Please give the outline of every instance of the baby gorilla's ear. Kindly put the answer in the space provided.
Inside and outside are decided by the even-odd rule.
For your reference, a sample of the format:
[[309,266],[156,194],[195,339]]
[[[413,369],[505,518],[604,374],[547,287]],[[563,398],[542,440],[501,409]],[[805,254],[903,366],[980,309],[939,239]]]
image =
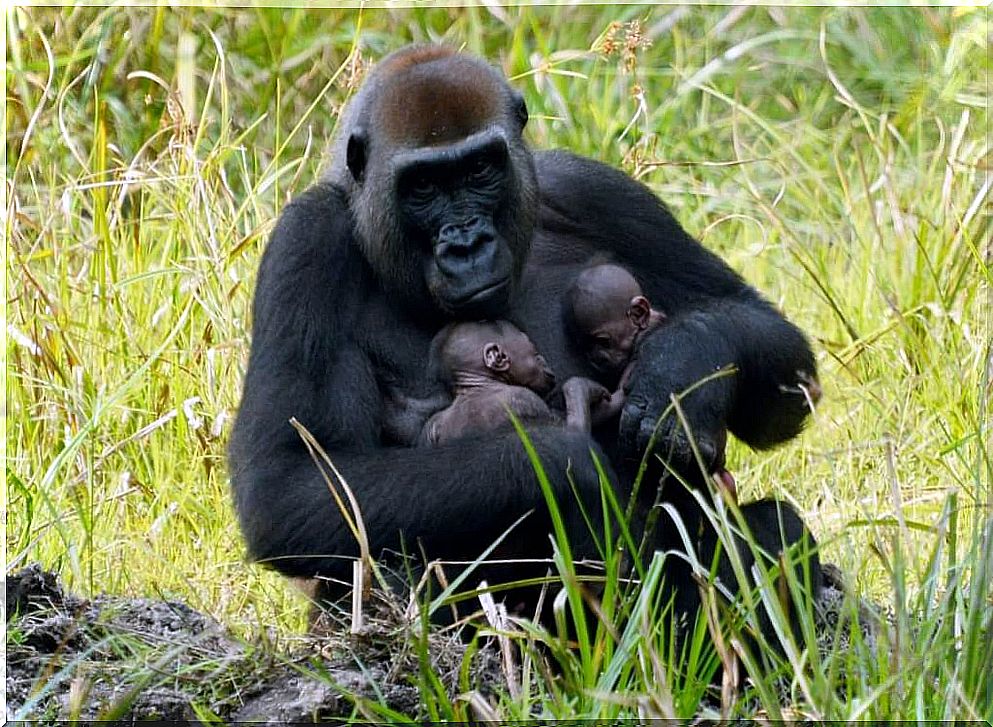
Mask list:
[[627,316],[630,321],[637,329],[642,330],[648,327],[651,310],[651,306],[647,298],[639,295],[632,298],[627,311]]
[[499,344],[494,342],[484,344],[483,351],[484,366],[488,369],[495,372],[504,373],[509,369],[510,363],[509,357]]

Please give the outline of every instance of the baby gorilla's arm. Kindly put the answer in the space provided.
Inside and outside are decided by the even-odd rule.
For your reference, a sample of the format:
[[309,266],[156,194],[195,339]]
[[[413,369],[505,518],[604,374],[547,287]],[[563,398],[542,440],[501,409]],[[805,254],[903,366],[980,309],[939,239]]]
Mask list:
[[[565,400],[566,410],[566,426],[581,431],[589,432],[593,424],[597,424],[608,418],[602,415],[601,410],[612,398],[610,392],[603,386],[589,379],[582,377],[572,377],[564,383],[562,389]],[[615,414],[620,411],[621,402],[617,407]]]

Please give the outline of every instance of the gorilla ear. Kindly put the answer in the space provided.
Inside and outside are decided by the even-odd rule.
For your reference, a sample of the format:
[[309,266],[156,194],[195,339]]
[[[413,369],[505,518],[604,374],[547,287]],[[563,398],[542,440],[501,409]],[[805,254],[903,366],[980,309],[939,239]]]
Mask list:
[[649,301],[643,296],[635,296],[630,302],[627,312],[627,316],[633,325],[640,330],[644,329],[648,326],[651,309]]
[[352,176],[356,182],[361,183],[363,180],[367,159],[367,140],[365,130],[361,128],[356,128],[352,132],[348,139],[346,155],[346,160],[347,166]]
[[519,124],[521,130],[523,130],[527,123],[529,118],[529,114],[523,94],[517,90],[513,91],[515,111],[515,116]]
[[509,369],[510,361],[508,356],[499,344],[492,342],[485,344],[483,350],[484,366],[489,370],[501,373],[505,372]]

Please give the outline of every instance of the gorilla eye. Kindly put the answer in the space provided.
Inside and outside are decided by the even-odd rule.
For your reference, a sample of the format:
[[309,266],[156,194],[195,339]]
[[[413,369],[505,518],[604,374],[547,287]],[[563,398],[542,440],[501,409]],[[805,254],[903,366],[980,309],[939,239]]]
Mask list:
[[593,345],[599,348],[609,348],[611,345],[611,340],[609,336],[604,334],[594,336]]
[[473,160],[469,169],[469,175],[475,179],[480,179],[487,176],[491,169],[490,163],[485,159],[480,157]]
[[418,196],[429,196],[435,191],[435,185],[431,179],[424,175],[417,175],[412,180],[409,187],[412,193]]

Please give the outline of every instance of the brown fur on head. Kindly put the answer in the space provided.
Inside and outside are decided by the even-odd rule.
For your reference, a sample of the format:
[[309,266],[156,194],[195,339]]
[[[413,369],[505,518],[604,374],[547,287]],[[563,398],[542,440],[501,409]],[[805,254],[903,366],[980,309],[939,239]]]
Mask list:
[[[441,46],[409,46],[388,56],[376,66],[341,117],[328,178],[347,191],[359,242],[365,257],[389,291],[416,302],[430,299],[423,275],[422,252],[406,241],[395,207],[398,159],[422,149],[442,150],[480,132],[497,132],[507,143],[510,170],[508,213],[496,221],[514,253],[516,278],[521,275],[536,217],[537,189],[533,160],[521,136],[526,117],[523,101],[497,70],[478,58]],[[361,180],[354,179],[348,168],[348,143],[353,133],[365,136],[368,171]]]
[[437,146],[458,141],[484,129],[499,116],[506,84],[489,67],[481,65],[477,60],[455,54],[450,48],[426,48],[395,61],[388,66],[389,74],[383,84],[378,102],[372,112],[373,125],[383,134],[384,141],[392,146],[412,148]]

